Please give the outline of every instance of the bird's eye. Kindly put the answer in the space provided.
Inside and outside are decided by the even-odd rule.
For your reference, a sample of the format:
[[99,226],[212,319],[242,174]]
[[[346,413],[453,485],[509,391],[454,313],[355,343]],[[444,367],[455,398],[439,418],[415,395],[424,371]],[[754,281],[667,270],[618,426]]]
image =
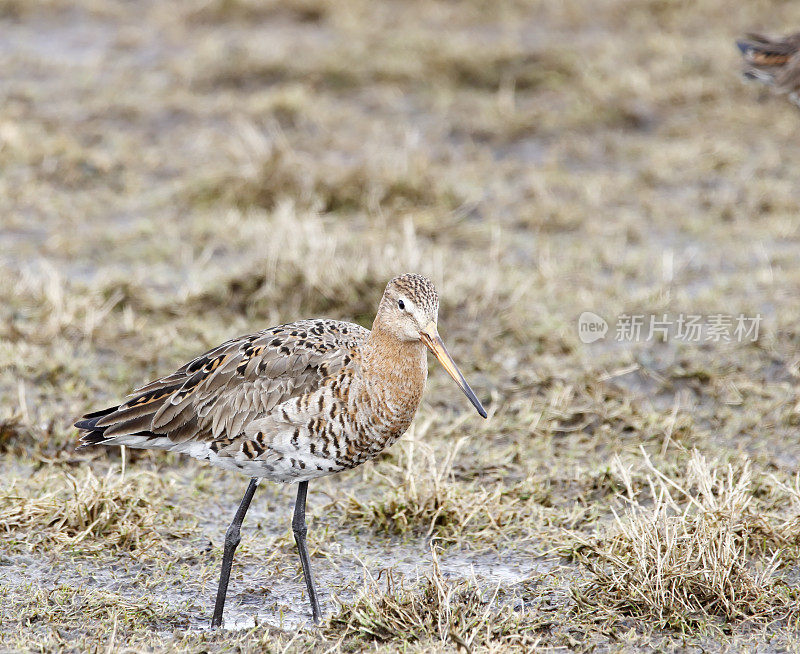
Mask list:
[[405,310],[405,305],[403,300],[401,299],[399,300],[398,301],[398,306],[400,310]]

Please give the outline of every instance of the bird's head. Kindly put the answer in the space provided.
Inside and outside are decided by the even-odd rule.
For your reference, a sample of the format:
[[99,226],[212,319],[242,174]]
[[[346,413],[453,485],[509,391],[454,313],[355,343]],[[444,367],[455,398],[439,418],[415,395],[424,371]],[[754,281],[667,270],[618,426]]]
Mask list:
[[432,282],[425,277],[412,273],[393,278],[387,285],[376,317],[375,326],[387,332],[399,340],[409,342],[420,341],[426,345],[465,394],[482,417],[488,417],[485,410],[466,381],[448,352],[438,332],[437,324],[439,304],[438,294]]

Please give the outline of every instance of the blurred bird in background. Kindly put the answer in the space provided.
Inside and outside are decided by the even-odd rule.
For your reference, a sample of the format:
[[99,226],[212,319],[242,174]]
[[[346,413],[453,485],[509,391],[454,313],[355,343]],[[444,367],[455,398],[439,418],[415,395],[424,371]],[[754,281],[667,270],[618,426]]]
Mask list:
[[773,88],[775,92],[787,94],[792,102],[800,107],[800,31],[784,37],[773,38],[751,32],[736,42],[744,62],[743,74],[746,79],[756,80]]

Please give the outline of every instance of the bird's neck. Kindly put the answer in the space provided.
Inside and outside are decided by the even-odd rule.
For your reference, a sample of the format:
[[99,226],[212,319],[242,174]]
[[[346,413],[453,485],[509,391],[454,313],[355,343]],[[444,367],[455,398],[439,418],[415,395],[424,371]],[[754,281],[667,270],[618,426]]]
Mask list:
[[421,397],[427,375],[427,362],[426,349],[422,341],[403,341],[376,324],[373,328],[365,346],[362,364],[364,377],[371,382],[375,382],[374,387],[384,389],[391,400],[413,406],[415,411]]

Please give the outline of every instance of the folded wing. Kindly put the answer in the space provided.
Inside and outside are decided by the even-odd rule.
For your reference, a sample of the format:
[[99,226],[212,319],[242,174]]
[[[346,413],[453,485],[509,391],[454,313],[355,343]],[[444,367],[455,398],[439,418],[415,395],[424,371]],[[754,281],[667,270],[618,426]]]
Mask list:
[[193,442],[207,443],[223,436],[233,439],[251,420],[268,415],[275,407],[296,396],[312,392],[330,375],[337,373],[353,350],[366,340],[369,331],[355,324],[326,320],[308,320],[283,325],[228,341],[189,362],[173,373],[140,387],[123,404],[83,416],[75,425],[84,432],[81,439],[83,445],[116,444],[147,448],[188,449],[179,446]]

